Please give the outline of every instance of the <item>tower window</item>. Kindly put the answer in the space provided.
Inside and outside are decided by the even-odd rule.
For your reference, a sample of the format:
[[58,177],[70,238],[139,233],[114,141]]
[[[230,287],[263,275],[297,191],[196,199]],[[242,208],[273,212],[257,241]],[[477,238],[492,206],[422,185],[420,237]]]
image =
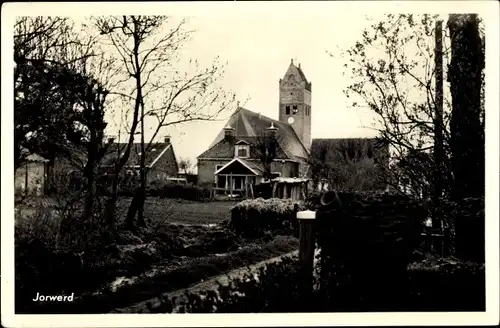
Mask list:
[[293,114],[297,114],[298,112],[298,108],[295,104],[293,107]]
[[290,106],[286,106],[286,115],[289,115],[290,113]]
[[311,115],[310,114],[310,107],[308,106],[307,105],[305,109],[306,115],[307,116]]

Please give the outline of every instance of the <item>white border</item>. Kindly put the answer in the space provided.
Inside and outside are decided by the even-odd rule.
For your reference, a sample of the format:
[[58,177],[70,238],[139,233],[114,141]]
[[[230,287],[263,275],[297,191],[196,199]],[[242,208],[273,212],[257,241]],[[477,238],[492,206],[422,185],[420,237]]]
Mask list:
[[[202,3],[190,2],[162,3],[158,2],[114,3],[5,3],[2,7],[2,107],[1,115],[2,157],[2,183],[1,187],[2,207],[2,229],[1,303],[2,325],[9,327],[34,327],[39,326],[62,327],[112,327],[227,326],[318,326],[349,325],[354,326],[375,325],[496,325],[499,321],[499,259],[498,255],[499,239],[498,183],[499,161],[498,145],[499,139],[499,104],[498,99],[499,65],[499,7],[496,1],[426,1],[404,2],[397,1],[307,2],[280,2],[208,2]],[[209,15],[214,16],[237,15],[275,16],[280,15],[295,16],[320,15],[340,11],[348,13],[371,14],[378,12],[451,13],[477,12],[484,20],[486,27],[486,118],[486,247],[487,311],[482,313],[379,313],[365,314],[359,313],[283,314],[243,314],[239,315],[209,314],[205,315],[189,314],[166,315],[144,314],[66,315],[14,315],[13,203],[13,164],[12,157],[13,87],[12,74],[4,73],[12,71],[12,27],[16,15],[35,15],[44,14],[70,16],[106,15],[113,14],[164,14],[184,16]],[[332,31],[332,38],[336,37],[339,31]]]

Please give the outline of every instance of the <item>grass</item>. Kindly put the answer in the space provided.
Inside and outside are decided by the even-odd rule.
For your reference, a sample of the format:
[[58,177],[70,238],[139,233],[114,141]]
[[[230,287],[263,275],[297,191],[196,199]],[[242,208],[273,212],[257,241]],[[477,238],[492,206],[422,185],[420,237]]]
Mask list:
[[191,259],[179,266],[162,271],[151,277],[145,274],[141,275],[134,284],[124,286],[115,292],[108,289],[103,290],[97,295],[91,295],[76,297],[73,303],[49,304],[30,309],[29,313],[83,313],[87,314],[96,313],[107,313],[119,308],[128,306],[156,297],[160,294],[181,289],[211,277],[219,275],[235,269],[253,264],[277,256],[296,250],[298,246],[298,239],[288,236],[278,236],[273,240],[262,245],[255,244],[246,246],[240,249],[221,256],[214,255],[206,257]]
[[[206,202],[199,202],[176,199],[148,197],[145,203],[144,216],[151,222],[163,222],[167,221],[171,223],[186,224],[203,224],[218,223],[230,218],[230,209],[238,202],[230,201]],[[121,198],[118,203],[118,207],[121,213],[126,213],[132,198]]]

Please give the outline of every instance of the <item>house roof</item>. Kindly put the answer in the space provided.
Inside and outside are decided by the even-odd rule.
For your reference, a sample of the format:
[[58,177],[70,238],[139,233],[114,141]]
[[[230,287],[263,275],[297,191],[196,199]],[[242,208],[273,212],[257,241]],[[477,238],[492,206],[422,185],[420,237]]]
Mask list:
[[[149,146],[149,149],[146,153],[145,165],[148,167],[152,167],[166,152],[171,147],[171,143],[154,143]],[[124,154],[127,144],[128,143],[114,143],[110,145],[106,154],[103,158],[101,162],[103,166],[112,165],[116,159],[119,153],[120,158]],[[133,143],[131,148],[130,155],[126,164],[125,165],[126,167],[139,166],[141,157],[141,143]],[[144,146],[148,149],[148,144]]]
[[[257,137],[261,136],[272,123],[277,129],[278,144],[277,157],[281,159],[304,160],[308,159],[308,152],[293,129],[291,125],[270,118],[260,114],[241,107],[239,107],[232,115],[225,126],[231,126],[234,130],[235,141],[244,140],[250,142],[254,141]],[[234,146],[224,140],[224,129],[222,129],[210,146],[208,150],[201,154],[198,158],[230,158],[234,157]]]
[[[230,142],[227,140],[222,140],[206,151],[197,158],[220,158],[229,159],[234,157],[236,145],[243,146],[250,144],[255,144],[258,142],[257,137],[239,137],[235,138],[235,142]],[[290,159],[279,144],[276,151],[276,152],[276,159]],[[257,158],[259,154],[256,148],[250,147],[250,158]]]
[[323,138],[319,139],[313,139],[311,147],[311,155],[314,159],[326,162],[330,162],[337,161],[345,155],[354,156],[366,156],[380,158],[388,156],[388,147],[383,142],[376,138]]

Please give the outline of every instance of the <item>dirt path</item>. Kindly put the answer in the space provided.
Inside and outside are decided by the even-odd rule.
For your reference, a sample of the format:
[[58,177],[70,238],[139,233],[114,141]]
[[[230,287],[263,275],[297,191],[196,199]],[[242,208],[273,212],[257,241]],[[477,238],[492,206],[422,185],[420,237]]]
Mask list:
[[[298,251],[294,251],[289,253],[279,256],[248,266],[239,268],[224,274],[209,279],[186,288],[171,292],[164,293],[161,295],[165,298],[171,299],[175,297],[177,306],[174,308],[173,313],[178,313],[180,305],[179,304],[186,300],[185,294],[186,292],[193,293],[198,293],[202,291],[212,290],[217,291],[219,283],[223,285],[228,285],[230,281],[239,278],[243,278],[248,273],[252,273],[256,276],[259,272],[259,269],[269,264],[281,261],[282,260],[287,257],[298,256]],[[111,313],[148,313],[149,311],[147,304],[149,303],[151,308],[154,309],[160,306],[161,302],[159,297],[155,297],[155,298],[144,301],[128,307],[117,309]],[[315,253],[315,264],[317,260],[318,248]]]

